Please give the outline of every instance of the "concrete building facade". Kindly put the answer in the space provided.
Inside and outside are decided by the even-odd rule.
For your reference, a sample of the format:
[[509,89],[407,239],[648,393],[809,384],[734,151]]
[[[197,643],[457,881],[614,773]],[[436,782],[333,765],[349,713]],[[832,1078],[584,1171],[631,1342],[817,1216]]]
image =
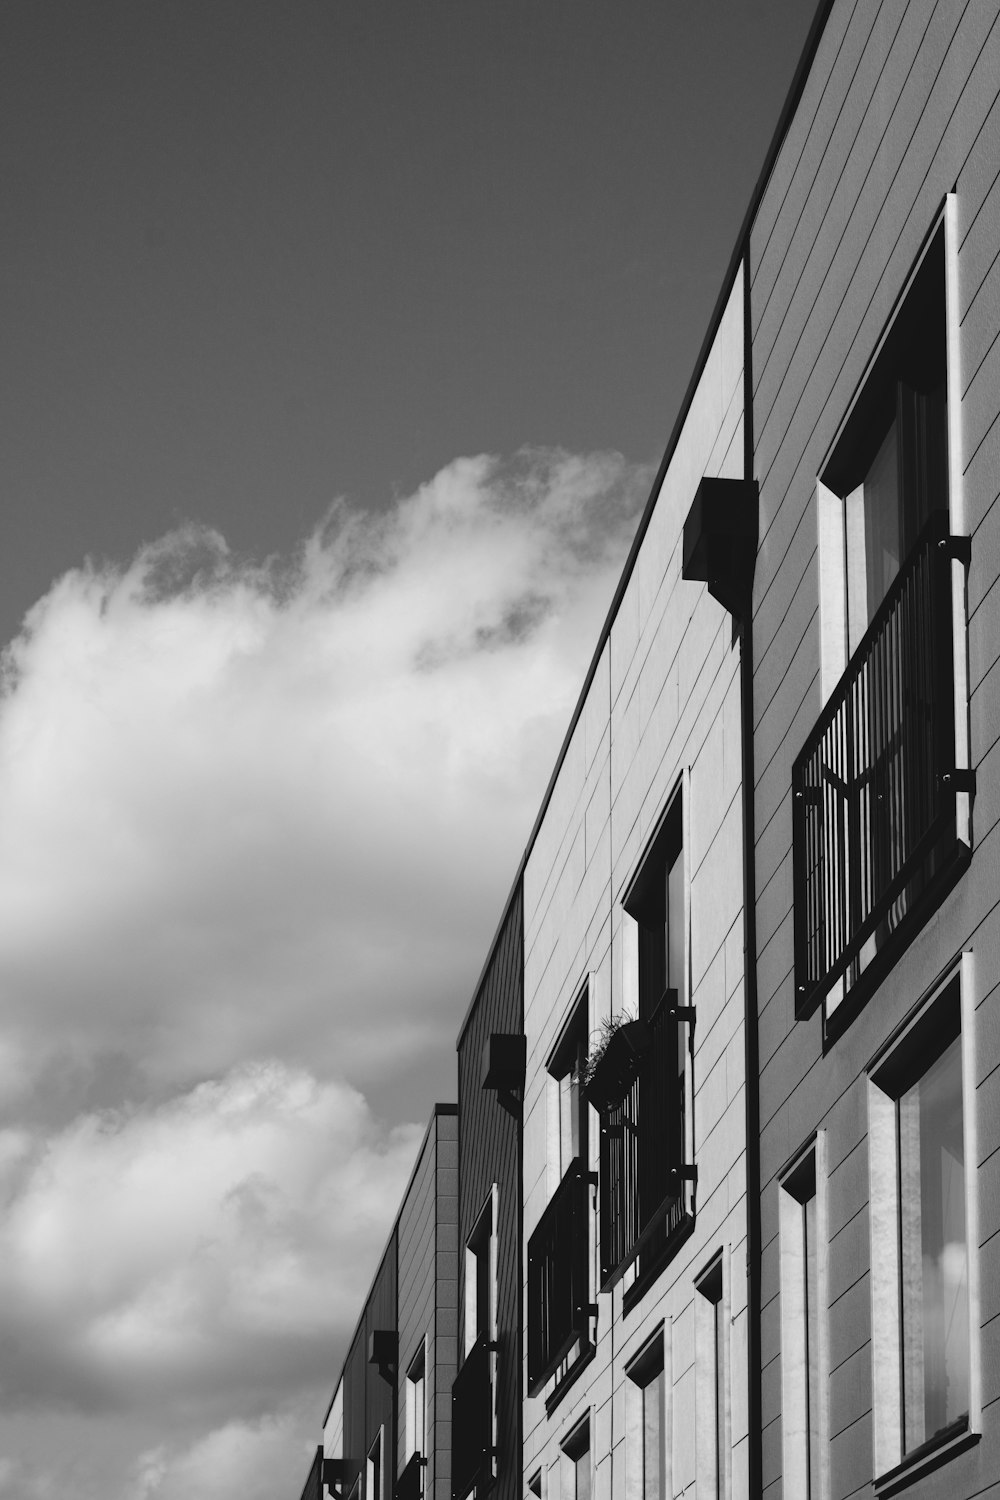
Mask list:
[[[400,1499],[483,1500],[779,1500],[1000,1495],[1000,841],[1000,10],[994,0],[823,0],[743,224],[705,341],[458,1043],[458,1113],[414,1177],[326,1421],[323,1458],[358,1462],[328,1494],[386,1500],[365,1469],[377,1431],[388,1431]],[[411,1397],[432,1302],[438,1342],[427,1465],[412,1467]],[[400,1344],[394,1378],[378,1386],[361,1353],[387,1317]],[[430,1180],[450,1249],[430,1251]]]
[[[747,1494],[747,1329],[740,645],[730,615],[701,584],[683,577],[684,523],[703,477],[744,480],[743,280],[737,274],[649,508],[525,863],[525,1016],[527,1067],[524,1110],[526,1309],[525,1475],[531,1489],[547,1497],[593,1493],[603,1500],[658,1494]],[[633,1067],[604,1087],[600,1069],[637,1022],[640,1054]],[[574,1326],[566,1300],[569,1282],[581,1284]],[[561,1228],[573,1192],[580,1199],[573,1230]],[[595,1055],[621,1017],[626,1021],[595,1066]],[[587,1268],[570,1273],[585,1236]]]
[[763,1494],[769,1496],[980,1495],[1000,1489],[997,1339],[1000,1328],[1000,1224],[995,1186],[1000,1138],[1000,1038],[997,1033],[997,720],[1000,350],[1000,22],[995,4],[838,4],[828,12],[749,232],[754,465],[760,488],[761,535],[753,600],[757,937],[759,957]]

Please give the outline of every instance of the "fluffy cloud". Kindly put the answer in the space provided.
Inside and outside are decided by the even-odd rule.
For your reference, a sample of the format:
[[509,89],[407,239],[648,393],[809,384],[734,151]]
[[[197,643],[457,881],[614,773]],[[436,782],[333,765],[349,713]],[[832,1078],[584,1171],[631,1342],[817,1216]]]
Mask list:
[[0,1103],[35,1085],[35,1098],[116,1102],[152,1087],[166,1093],[259,1056],[278,1056],[375,1087],[412,1075],[414,1062],[448,1051],[567,721],[649,477],[616,456],[528,452],[505,464],[485,456],[457,461],[382,515],[362,515],[339,503],[291,562],[248,563],[232,556],[221,536],[189,526],[143,549],[128,568],[90,563],[56,582],[5,654],[0,726],[0,899],[6,918],[0,929]]
[[228,1420],[235,1412],[265,1413],[293,1392],[333,1378],[332,1353],[349,1335],[414,1159],[420,1132],[416,1127],[378,1128],[360,1095],[340,1083],[320,1083],[305,1072],[276,1063],[243,1066],[218,1082],[205,1083],[164,1105],[84,1116],[41,1145],[10,1131],[0,1155],[0,1340],[5,1350],[0,1386],[5,1407],[57,1399],[77,1409],[135,1411],[154,1403],[160,1416]]
[[128,567],[90,562],[54,583],[3,656],[0,706],[0,1300],[0,1494],[43,1500],[69,1489],[87,1500],[294,1493],[415,1152],[433,1094],[454,1095],[454,1038],[574,701],[650,476],[615,456],[527,452],[504,464],[487,456],[460,460],[378,516],[338,503],[291,561],[237,559],[215,532],[190,525],[144,548]]
[[[255,1423],[231,1422],[209,1433],[185,1449],[172,1453],[161,1446],[143,1453],[136,1466],[134,1495],[140,1500],[228,1500],[237,1495],[242,1500],[272,1500],[276,1496],[295,1493],[295,1484],[305,1479],[311,1454],[302,1442],[295,1421],[285,1414]],[[303,1453],[298,1465],[293,1467],[289,1459],[299,1446]]]

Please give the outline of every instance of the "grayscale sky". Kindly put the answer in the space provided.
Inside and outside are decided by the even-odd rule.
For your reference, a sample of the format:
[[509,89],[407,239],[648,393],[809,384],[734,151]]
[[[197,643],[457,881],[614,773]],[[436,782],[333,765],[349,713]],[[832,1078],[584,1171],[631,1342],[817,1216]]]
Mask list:
[[811,0],[534,0],[167,1],[155,4],[6,0],[0,8],[0,479],[4,528],[0,580],[0,1183],[0,1497],[99,1500],[297,1500],[349,1335],[434,1098],[454,1097],[454,1038],[571,712],[638,515],[677,411],[814,10]]

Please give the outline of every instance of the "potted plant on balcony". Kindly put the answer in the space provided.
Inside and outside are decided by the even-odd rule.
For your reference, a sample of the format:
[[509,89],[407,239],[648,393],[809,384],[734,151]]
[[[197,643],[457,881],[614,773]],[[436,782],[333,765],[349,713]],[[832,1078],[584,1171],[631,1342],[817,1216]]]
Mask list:
[[641,1060],[650,1045],[649,1030],[646,1021],[618,1013],[603,1021],[584,1063],[582,1078],[584,1095],[590,1104],[600,1111],[622,1099],[637,1075]]

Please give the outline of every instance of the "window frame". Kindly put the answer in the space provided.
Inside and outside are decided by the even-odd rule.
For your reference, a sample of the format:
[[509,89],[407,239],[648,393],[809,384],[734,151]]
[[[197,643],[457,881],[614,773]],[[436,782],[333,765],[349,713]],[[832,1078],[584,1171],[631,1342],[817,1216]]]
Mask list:
[[[694,1009],[691,1004],[691,951],[690,790],[687,769],[673,783],[658,818],[620,898],[621,922],[619,933],[623,995],[622,1014],[644,1021],[658,1016],[672,988],[676,989],[676,1016],[664,1024],[676,1029],[666,1039],[669,1070],[684,1059],[683,1084],[677,1107],[682,1119],[670,1152],[670,1169],[680,1175],[675,1224],[669,1228],[655,1206],[639,1206],[645,1222],[636,1242],[619,1266],[605,1268],[602,1251],[600,1289],[607,1291],[620,1280],[624,1281],[624,1312],[628,1312],[662,1272],[694,1229],[697,1173],[695,1162],[694,1104]],[[666,986],[661,997],[651,993],[659,985],[644,977],[643,947],[648,955],[660,940],[657,906],[657,897],[662,893],[669,921],[668,875],[676,863],[681,863],[681,932],[683,948],[678,974],[670,976],[670,932],[666,932],[662,977]],[[602,1114],[601,1133],[602,1144],[608,1131]],[[677,986],[666,985],[671,976],[680,979]],[[640,1122],[644,1107],[640,1101]]]
[[[867,1067],[872,1328],[873,1475],[877,1495],[889,1494],[979,1440],[982,1430],[977,1181],[975,1013],[973,953],[966,950],[946,967],[872,1059]],[[968,1413],[904,1454],[901,1308],[906,1292],[901,1283],[900,1259],[899,1150],[896,1107],[898,1098],[925,1075],[957,1038],[960,1045],[968,1318]]]
[[[873,936],[860,946],[846,971],[833,980],[806,981],[796,959],[796,1018],[805,1020],[821,1007],[825,1048],[843,1032],[961,874],[971,853],[973,779],[970,763],[966,582],[969,544],[965,529],[961,416],[962,401],[959,333],[957,196],[948,193],[925,238],[820,468],[816,483],[817,548],[819,588],[820,688],[823,709],[840,685],[849,667],[846,532],[847,496],[824,483],[834,467],[841,478],[847,472],[841,451],[853,432],[866,432],[873,388],[881,394],[896,366],[887,351],[905,349],[909,335],[898,335],[913,286],[939,248],[943,255],[941,347],[945,366],[947,506],[939,509],[948,538],[945,556],[950,588],[951,657],[950,674],[954,728],[954,773],[943,776],[948,789],[948,817],[954,800],[954,837],[942,835],[943,855],[924,877],[914,869],[912,880],[927,879],[926,898],[919,883],[912,905],[880,951]],[[796,833],[796,923],[803,922],[805,852]],[[836,903],[825,919],[835,926],[841,920]],[[797,816],[802,815],[800,798],[817,794],[795,790]],[[915,553],[900,558],[901,570]],[[896,378],[906,378],[904,365]]]
[[[488,1350],[491,1428],[490,1457],[490,1480],[495,1480],[499,1472],[498,1321],[499,1286],[498,1277],[499,1185],[493,1182],[467,1239],[464,1249],[463,1346],[463,1364],[481,1337],[486,1339]],[[485,1261],[488,1305],[487,1317],[482,1327],[480,1317],[480,1261]]]
[[669,1363],[665,1323],[661,1321],[626,1365],[625,1400],[626,1436],[625,1459],[625,1500],[651,1500],[646,1493],[646,1391],[657,1378],[661,1377],[661,1396],[659,1408],[659,1437],[660,1455],[659,1500],[668,1500],[673,1491],[671,1465],[672,1455],[669,1440],[670,1390],[668,1380]]
[[[427,1337],[425,1333],[405,1370],[405,1415],[404,1455],[407,1462],[416,1454],[427,1458]],[[419,1425],[423,1444],[417,1445],[417,1385],[421,1387],[420,1413]],[[415,1376],[413,1372],[419,1364],[419,1373]]]
[[385,1500],[385,1425],[380,1423],[376,1437],[368,1449],[366,1456],[364,1479],[364,1500]]
[[[732,1493],[732,1414],[730,1308],[728,1277],[728,1255],[720,1248],[695,1279],[695,1407],[697,1488],[713,1500],[728,1500]],[[703,1415],[707,1409],[712,1413],[711,1423],[706,1422]]]
[[[568,1189],[567,1178],[572,1174],[578,1178],[574,1191],[586,1194],[587,1244],[586,1269],[586,1332],[581,1332],[557,1367],[541,1381],[532,1379],[530,1322],[534,1311],[531,1254],[534,1231],[527,1236],[528,1258],[525,1279],[529,1340],[527,1397],[537,1396],[547,1389],[546,1411],[549,1416],[594,1356],[596,1350],[598,1265],[597,1174],[593,1161],[597,1146],[597,1133],[590,1118],[591,1108],[583,1088],[583,1070],[591,1038],[592,1002],[596,994],[597,974],[589,973],[575,992],[545,1066],[546,1185],[548,1198],[535,1226],[538,1230],[558,1191]],[[562,1082],[576,1068],[579,1074],[571,1107],[576,1111],[576,1153],[565,1150]]]
[[[793,1493],[812,1500],[830,1500],[829,1414],[829,1305],[828,1260],[829,1233],[827,1195],[826,1133],[819,1129],[779,1173],[779,1258],[782,1403],[782,1484]],[[807,1274],[802,1251],[809,1201],[815,1202],[815,1279],[816,1327],[809,1320]],[[815,1351],[816,1414],[813,1424],[807,1367]],[[811,1485],[814,1466],[818,1485]],[[815,1428],[816,1454],[811,1443]]]
[[586,1456],[588,1480],[588,1493],[584,1500],[594,1500],[595,1485],[594,1460],[592,1437],[591,1412],[589,1406],[573,1424],[569,1431],[560,1441],[559,1474],[559,1486],[560,1500],[581,1500],[578,1478],[580,1461]]

